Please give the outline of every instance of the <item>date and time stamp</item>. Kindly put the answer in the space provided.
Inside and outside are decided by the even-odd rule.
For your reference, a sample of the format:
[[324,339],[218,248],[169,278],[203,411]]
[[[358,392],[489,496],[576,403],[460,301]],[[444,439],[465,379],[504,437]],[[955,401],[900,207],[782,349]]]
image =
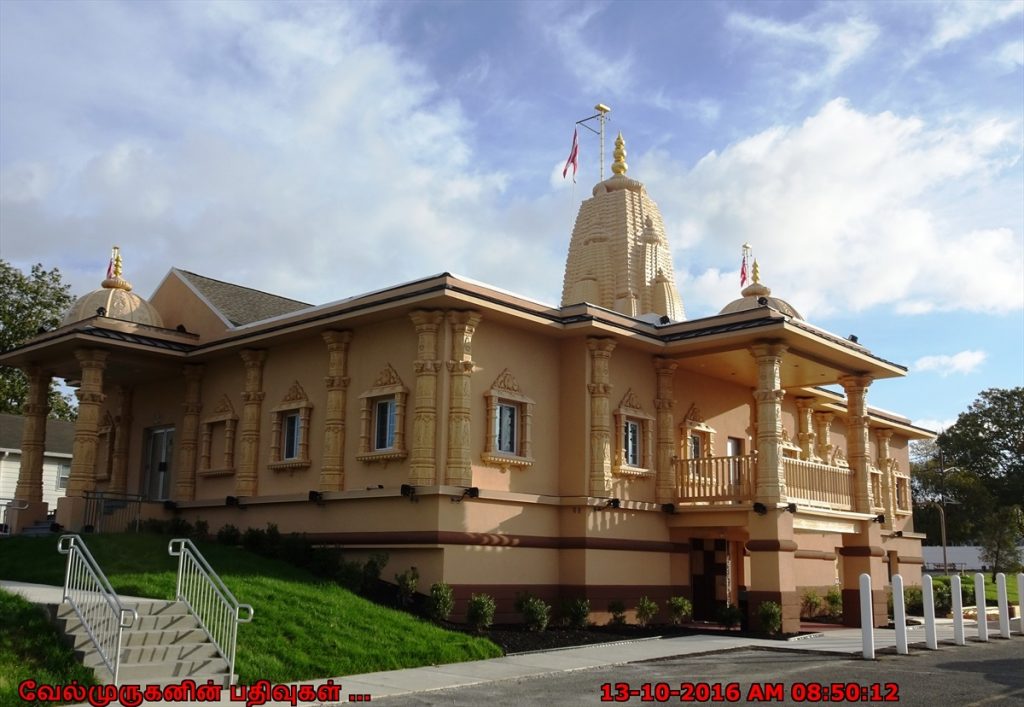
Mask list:
[[894,682],[874,683],[846,682],[794,682],[788,685],[783,682],[756,682],[744,687],[738,682],[646,682],[642,683],[608,682],[600,685],[600,701],[611,703],[624,703],[634,700],[651,703],[683,702],[688,703],[748,703],[771,702],[826,703],[861,703],[896,702],[900,700],[898,684]]

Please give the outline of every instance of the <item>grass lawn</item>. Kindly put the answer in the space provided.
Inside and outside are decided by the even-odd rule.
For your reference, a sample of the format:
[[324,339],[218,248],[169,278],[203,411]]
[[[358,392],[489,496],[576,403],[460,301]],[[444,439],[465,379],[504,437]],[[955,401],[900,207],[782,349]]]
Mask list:
[[[986,606],[990,607],[997,606],[997,601],[998,597],[996,584],[992,579],[991,573],[984,573],[985,583]],[[1013,604],[1019,604],[1017,580],[1016,574],[1007,574],[1006,581],[1008,603]],[[969,604],[974,605],[974,579],[973,574],[960,576],[962,585],[970,587],[971,595],[972,598]],[[941,576],[935,576],[936,579]]]
[[66,684],[76,679],[79,684],[90,685],[96,682],[93,673],[76,662],[70,649],[66,646],[42,609],[31,604],[22,598],[0,591],[0,673],[0,705],[12,705],[23,704],[18,695],[18,687],[22,681],[31,678],[39,683],[56,684]]
[[[257,556],[242,549],[202,542],[199,549],[240,602],[251,604],[256,612],[252,623],[239,625],[236,670],[242,683],[263,679],[280,682],[349,675],[359,673],[488,658],[501,655],[501,650],[491,641],[444,630],[405,613],[384,608],[286,563]],[[85,542],[118,594],[173,599],[177,559],[167,555],[168,536],[137,534],[85,536]],[[59,585],[63,584],[66,556],[57,553],[55,538],[13,538],[0,542],[0,579]]]

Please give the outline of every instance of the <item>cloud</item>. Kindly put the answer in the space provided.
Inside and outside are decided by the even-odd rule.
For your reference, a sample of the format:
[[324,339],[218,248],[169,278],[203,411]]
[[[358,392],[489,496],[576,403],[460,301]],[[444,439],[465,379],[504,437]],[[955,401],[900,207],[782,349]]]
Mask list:
[[947,429],[956,423],[957,418],[938,419],[932,418],[913,419],[912,423],[914,426],[935,432],[939,432]]
[[[629,86],[634,63],[632,53],[628,50],[612,52],[594,48],[602,46],[594,40],[592,20],[604,10],[606,6],[594,4],[584,5],[566,5],[559,13],[557,4],[547,3],[538,3],[529,7],[537,26],[541,27],[543,35],[551,41],[561,56],[563,68],[572,73],[582,88],[593,93],[616,96]],[[588,28],[591,34],[587,35]]]
[[935,22],[926,49],[932,51],[939,51],[951,44],[959,42],[978,34],[991,27],[1010,19],[1024,11],[1024,3],[1019,0],[1007,0],[1003,2],[988,0],[984,2],[952,2],[934,6],[938,11],[935,17]]
[[996,65],[1000,67],[1006,72],[1015,71],[1024,65],[1024,41],[1012,41],[1003,45],[993,54],[992,58]]
[[[930,124],[918,117],[863,113],[837,98],[799,125],[777,125],[706,155],[691,169],[682,168],[661,152],[638,155],[635,172],[649,184],[655,183],[678,263],[695,283],[715,272],[714,282],[720,282],[721,263],[735,263],[733,297],[737,296],[740,245],[752,243],[766,284],[807,316],[859,311],[885,306],[902,313],[959,310],[1006,313],[1024,308],[1024,247],[1021,233],[1006,226],[979,228],[968,218],[973,198],[988,198],[988,192],[1013,194],[1019,186],[1019,124],[990,119]],[[724,304],[718,287],[684,291],[690,313],[718,311]],[[976,182],[979,194],[957,193],[951,186]]]
[[922,357],[913,363],[912,370],[917,372],[935,371],[943,378],[953,374],[969,374],[977,370],[987,358],[986,352],[979,350],[965,350],[953,355],[931,355]]
[[[774,55],[781,63],[781,71],[790,75],[785,79],[798,89],[808,88],[833,80],[852,64],[862,57],[879,36],[879,29],[875,24],[858,17],[846,17],[838,21],[822,21],[815,19],[794,23],[788,23],[740,12],[731,12],[726,19],[726,28],[746,35],[764,43],[769,56]],[[814,70],[791,69],[792,66],[815,66]]]

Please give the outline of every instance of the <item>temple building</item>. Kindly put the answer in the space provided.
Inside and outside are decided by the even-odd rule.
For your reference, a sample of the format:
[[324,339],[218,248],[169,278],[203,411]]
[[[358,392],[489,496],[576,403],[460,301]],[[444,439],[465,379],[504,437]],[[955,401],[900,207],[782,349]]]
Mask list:
[[141,516],[260,528],[270,523],[357,554],[386,551],[391,559],[384,578],[416,565],[424,588],[439,580],[453,585],[460,609],[471,592],[486,592],[498,599],[499,620],[513,620],[516,593],[526,590],[550,602],[586,596],[600,621],[609,602],[691,596],[697,618],[714,619],[725,604],[740,605],[754,618],[762,601],[782,604],[785,631],[797,630],[802,592],[841,586],[846,606],[856,608],[860,573],[873,577],[876,624],[886,623],[885,586],[896,571],[911,585],[921,582],[921,536],[912,531],[908,442],[932,436],[901,416],[869,406],[870,389],[907,372],[854,341],[814,327],[759,278],[715,316],[686,320],[661,214],[642,183],[627,176],[624,141],[618,137],[611,176],[581,206],[569,246],[561,306],[553,307],[446,273],[315,306],[172,268],[147,302],[130,291],[118,254],[100,289],[77,300],[62,326],[0,356],[0,364],[24,368],[30,383],[17,494],[29,507],[13,513],[17,529],[45,516],[41,467],[48,384],[55,375],[76,385],[79,407],[67,495],[57,503],[56,520],[69,530],[119,526],[106,509],[110,498],[133,503]]

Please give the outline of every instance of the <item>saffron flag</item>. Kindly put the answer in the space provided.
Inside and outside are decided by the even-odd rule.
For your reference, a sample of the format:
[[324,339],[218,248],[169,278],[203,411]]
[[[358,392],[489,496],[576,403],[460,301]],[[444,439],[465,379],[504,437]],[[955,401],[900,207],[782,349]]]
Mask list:
[[745,286],[748,275],[747,274],[747,253],[744,249],[742,260],[740,274],[741,287]]
[[576,181],[576,174],[578,170],[578,153],[579,149],[578,140],[578,127],[574,131],[572,146],[567,160],[563,169],[563,179],[565,178],[571,164],[572,167],[574,184]]
[[113,251],[112,252],[108,265],[106,276],[107,279],[111,279],[114,278],[115,266],[115,259]]

